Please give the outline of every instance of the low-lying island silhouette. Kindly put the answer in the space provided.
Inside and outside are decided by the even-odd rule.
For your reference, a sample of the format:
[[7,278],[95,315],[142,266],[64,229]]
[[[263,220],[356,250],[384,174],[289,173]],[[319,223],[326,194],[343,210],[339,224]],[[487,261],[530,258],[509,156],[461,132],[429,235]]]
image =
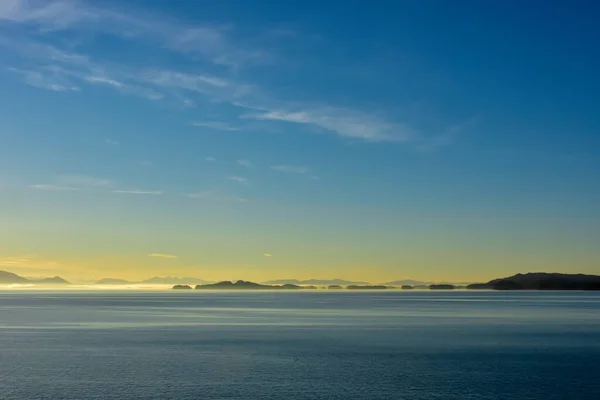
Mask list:
[[178,284],[171,288],[175,290],[188,290],[192,289],[201,290],[312,290],[319,289],[338,290],[342,289],[349,290],[374,290],[397,289],[409,290],[414,289],[443,290],[465,289],[474,290],[600,290],[600,276],[595,275],[548,273],[527,273],[525,274],[517,274],[510,277],[494,279],[486,283],[476,283],[465,286],[444,283],[427,285],[403,285],[399,288],[395,286],[385,285],[360,285],[352,284],[344,286],[340,285],[330,285],[319,288],[313,285],[306,286],[287,283],[283,284],[262,284],[249,281],[239,280],[234,282],[230,281],[223,281],[211,284],[192,285]]
[[389,287],[382,285],[349,285],[345,288],[352,290],[377,290],[386,289]]
[[[312,290],[319,289],[314,285],[304,286],[292,284],[272,285],[261,284],[249,281],[239,280],[235,282],[229,281],[222,281],[217,283],[211,284],[196,285],[195,290],[301,290]],[[354,290],[376,290],[387,289],[391,287],[381,285],[348,285],[345,289]],[[192,289],[191,285],[176,285],[171,288],[177,290],[183,290]],[[339,285],[329,285],[327,289],[343,289],[343,287]]]
[[172,289],[177,290],[190,290],[193,288],[189,285],[178,285],[180,284],[173,286]]
[[456,288],[454,285],[450,284],[433,284],[429,286],[429,289],[434,290],[452,290]]
[[224,281],[212,284],[196,285],[195,288],[200,290],[204,289],[221,290],[255,290],[276,289],[291,290],[304,289],[304,287],[302,286],[292,284],[274,285],[266,285],[248,281],[239,280],[235,282],[228,281]]
[[[211,284],[196,285],[194,288],[197,290],[297,290],[301,289],[308,290],[314,290],[319,288],[313,285],[305,286],[292,284],[270,285],[257,283],[249,281],[239,280],[234,282],[230,281],[223,281]],[[337,285],[330,285],[325,288],[333,291],[342,289],[351,290],[375,290],[396,289],[398,287],[382,285],[349,285],[345,286]],[[447,284],[439,284],[437,285],[431,285],[424,287],[424,289],[437,290],[451,290],[456,288],[456,286]],[[171,288],[177,290],[187,290],[192,289],[192,285],[176,285]],[[412,286],[403,285],[402,289],[413,289]]]

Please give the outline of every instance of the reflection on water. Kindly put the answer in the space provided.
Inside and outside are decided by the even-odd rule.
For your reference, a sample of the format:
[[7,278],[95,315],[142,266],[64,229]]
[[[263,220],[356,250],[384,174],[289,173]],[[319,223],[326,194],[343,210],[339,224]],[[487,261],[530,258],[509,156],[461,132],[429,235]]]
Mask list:
[[0,291],[0,386],[7,388],[2,398],[121,399],[156,398],[257,399],[302,398],[309,399],[468,399],[600,399],[600,339],[600,295],[592,292],[326,292],[254,292]]

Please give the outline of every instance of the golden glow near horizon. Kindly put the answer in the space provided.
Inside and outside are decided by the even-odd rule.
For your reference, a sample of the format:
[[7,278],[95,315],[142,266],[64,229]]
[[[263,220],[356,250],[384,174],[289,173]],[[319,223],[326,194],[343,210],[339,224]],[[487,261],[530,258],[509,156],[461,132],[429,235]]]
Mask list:
[[[336,278],[377,283],[406,279],[460,282],[484,281],[521,272],[598,273],[597,262],[600,252],[595,244],[591,222],[577,221],[568,226],[564,221],[545,219],[530,220],[477,218],[412,217],[388,210],[372,209],[347,210],[338,208],[317,209],[279,208],[257,203],[239,206],[204,203],[185,203],[177,207],[167,207],[153,200],[107,203],[105,198],[71,198],[63,192],[59,201],[27,193],[29,200],[40,205],[33,213],[31,208],[13,207],[0,228],[0,269],[26,276],[60,276],[71,281],[86,281],[110,278],[141,280],[154,276],[183,276],[215,281],[221,280],[326,279]],[[165,210],[157,214],[158,207]]]
[[[551,272],[596,273],[600,252],[595,244],[593,221],[544,219],[413,217],[393,209],[360,208],[352,210],[336,207],[320,208],[276,207],[258,202],[240,205],[203,202],[185,202],[171,207],[173,200],[141,199],[137,197],[125,201],[75,192],[45,193],[15,192],[16,203],[0,205],[6,211],[0,231],[0,269],[26,276],[61,276],[71,281],[111,278],[142,280],[154,276],[185,276],[215,281],[220,280],[325,279],[338,278],[357,281],[380,282],[407,279],[427,281],[481,281],[522,272],[546,271]],[[24,199],[36,207],[19,206]]]
[[[424,281],[472,282],[483,281],[520,272],[545,271],[564,271],[558,263],[538,262],[533,267],[517,266],[507,270],[504,260],[494,263],[487,263],[486,268],[469,271],[447,262],[444,269],[438,267],[434,264],[421,264],[409,263],[405,266],[384,267],[373,264],[347,263],[335,265],[329,264],[327,268],[319,266],[309,266],[290,260],[275,261],[275,257],[259,256],[266,261],[261,262],[259,257],[249,257],[253,262],[235,264],[207,263],[203,265],[184,258],[161,254],[152,262],[147,261],[148,255],[109,256],[101,255],[90,255],[83,258],[72,257],[56,258],[47,258],[40,255],[24,254],[20,255],[0,257],[0,270],[4,270],[28,277],[44,277],[58,275],[72,282],[84,282],[110,278],[140,281],[155,276],[191,277],[210,281],[233,280],[241,279],[260,282],[277,279],[341,279],[379,283],[405,279],[412,279]],[[582,270],[588,273],[595,272]]]

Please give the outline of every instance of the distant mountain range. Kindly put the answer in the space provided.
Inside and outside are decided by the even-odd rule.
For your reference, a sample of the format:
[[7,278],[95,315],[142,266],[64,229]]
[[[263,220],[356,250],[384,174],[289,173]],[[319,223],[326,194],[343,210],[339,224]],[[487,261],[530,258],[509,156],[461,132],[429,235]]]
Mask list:
[[33,283],[52,284],[69,284],[71,283],[62,278],[58,276],[53,276],[55,277],[48,278],[44,278],[40,280],[34,280],[30,279],[29,281]]
[[316,279],[301,280],[295,279],[282,279],[278,280],[274,280],[263,282],[263,284],[272,285],[283,285],[287,284],[294,285],[368,285],[368,282],[356,281],[349,281],[341,279],[332,279],[328,280]]
[[517,274],[509,277],[496,279],[490,281],[486,283],[472,284],[467,286],[467,289],[483,289],[506,290],[600,290],[600,276],[595,275],[573,274],[549,273],[528,273],[524,274]]
[[29,280],[16,274],[6,271],[0,271],[0,283],[16,284],[23,283],[29,283]]
[[[182,285],[196,285],[196,289],[282,289],[317,288],[313,285],[323,285],[336,287],[349,286],[356,288],[383,288],[383,285],[372,286],[367,282],[350,281],[341,279],[310,279],[306,280],[286,279],[267,281],[262,284],[245,281],[230,282],[226,281],[213,284],[200,278],[180,277],[167,277],[153,277],[140,282],[135,282],[121,279],[105,278],[94,283],[100,285],[155,284]],[[525,273],[503,278],[494,279],[486,283],[468,284],[467,289],[522,290],[600,290],[600,276],[596,275],[549,273]],[[38,279],[23,277],[11,272],[0,270],[0,284],[30,284],[53,285],[66,285],[71,283],[58,276]],[[430,288],[431,282],[425,282],[409,279],[386,282],[384,286],[398,286],[409,285],[416,288]]]
[[[371,285],[371,283],[363,281],[350,281],[342,279],[310,279],[306,280],[290,279],[282,279],[278,280],[273,280],[262,282],[263,284],[280,285],[284,284],[303,285],[338,285],[342,286],[357,285],[365,286],[366,285]],[[379,284],[379,285],[390,286],[398,286],[407,285],[416,286],[420,285],[428,286],[435,283],[447,284],[449,282],[442,282],[422,281],[410,279],[403,280],[397,280]],[[460,284],[465,285],[472,282],[458,282],[454,284]]]
[[151,284],[201,284],[212,283],[212,282],[197,278],[185,277],[173,277],[167,276],[165,277],[154,277],[140,282],[140,283]]
[[95,284],[104,285],[121,285],[132,284],[133,282],[126,280],[122,279],[108,278],[104,278],[100,280],[93,283]]
[[0,271],[0,284],[48,284],[52,285],[61,284],[69,284],[69,282],[57,276],[49,278],[45,278],[37,279],[26,278],[10,272],[6,271]]
[[116,285],[139,284],[170,284],[174,285],[181,284],[205,284],[211,282],[199,278],[181,277],[171,277],[167,276],[165,277],[154,277],[141,281],[130,281],[122,279],[110,278],[104,278],[93,283],[103,285]]

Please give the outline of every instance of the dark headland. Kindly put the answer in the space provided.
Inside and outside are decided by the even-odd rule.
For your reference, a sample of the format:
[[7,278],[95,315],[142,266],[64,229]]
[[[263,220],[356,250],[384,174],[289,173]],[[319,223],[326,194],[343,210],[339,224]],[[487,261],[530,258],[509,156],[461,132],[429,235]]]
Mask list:
[[600,276],[595,275],[573,274],[549,273],[527,273],[525,274],[517,274],[509,277],[496,279],[490,281],[486,283],[480,283],[468,285],[467,289],[475,290],[479,289],[506,290],[600,290]]

